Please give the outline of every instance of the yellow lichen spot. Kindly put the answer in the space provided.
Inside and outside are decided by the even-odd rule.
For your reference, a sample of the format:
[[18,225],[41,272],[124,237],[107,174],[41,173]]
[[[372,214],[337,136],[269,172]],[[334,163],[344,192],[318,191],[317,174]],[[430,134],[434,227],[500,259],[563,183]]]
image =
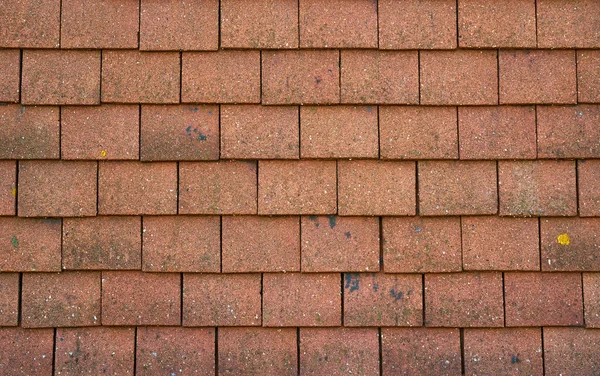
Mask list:
[[560,234],[557,238],[558,243],[561,245],[565,246],[570,244],[570,238],[568,234],[566,233],[562,233],[564,234]]
[[11,193],[13,196],[16,196],[17,192],[17,188],[12,188]]
[[107,153],[105,150],[103,150],[100,152],[100,156],[102,157],[106,157]]

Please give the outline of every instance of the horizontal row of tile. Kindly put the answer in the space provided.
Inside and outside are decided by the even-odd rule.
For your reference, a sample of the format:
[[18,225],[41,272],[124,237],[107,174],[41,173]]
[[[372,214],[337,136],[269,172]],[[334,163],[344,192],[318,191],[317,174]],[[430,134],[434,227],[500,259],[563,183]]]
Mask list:
[[339,103],[362,104],[480,105],[537,103],[550,104],[600,103],[600,50],[517,50],[393,51],[359,50],[253,51],[236,50],[212,52],[143,52],[127,50],[86,51],[46,50],[1,50],[0,101],[17,102],[28,105],[91,105],[101,103],[235,103],[292,104],[332,104]]
[[0,218],[0,272],[58,272],[62,270],[142,270],[148,272],[206,272],[211,273],[282,272],[350,272],[431,273],[485,270],[522,271],[600,271],[600,218],[519,218],[488,216],[460,217],[382,217],[362,217],[310,216],[301,217],[231,216],[153,216],[140,218],[136,216],[69,218],[59,219]]
[[2,183],[0,214],[27,217],[68,217],[110,215],[228,214],[382,216],[490,215],[498,213],[503,216],[598,216],[600,212],[600,187],[597,183],[600,172],[600,159],[584,160],[469,161],[389,161],[373,160],[227,161],[177,162],[100,161],[0,161],[0,173]]
[[89,2],[81,0],[18,1],[0,12],[0,21],[6,29],[0,36],[0,47],[81,48],[139,48],[146,50],[215,50],[220,46],[224,48],[362,48],[403,49],[427,48],[448,49],[459,47],[510,47],[523,48],[600,47],[600,37],[597,31],[600,26],[600,5],[594,0],[557,1],[545,0],[482,1],[478,0],[353,0],[284,0],[280,1],[214,0],[182,2],[174,0],[162,1],[131,1]]
[[131,328],[86,327],[80,328],[38,329],[0,328],[0,348],[7,350],[0,353],[0,369],[12,374],[43,375],[72,375],[83,373],[121,375],[129,374],[146,375],[173,374],[216,375],[287,375],[291,376],[319,374],[340,375],[345,374],[368,375],[508,375],[594,375],[600,367],[600,330],[594,329],[549,327],[543,328],[465,329],[425,328],[233,328],[229,327],[217,328],[137,327]]
[[56,273],[0,273],[2,297],[0,310],[3,326],[20,325],[24,327],[54,327],[148,325],[290,327],[299,326],[396,326],[473,327],[585,326],[591,328],[600,328],[600,273],[474,272],[423,274],[347,273],[184,274],[178,273],[146,273],[137,271],[67,272]]
[[555,158],[600,158],[600,105],[586,104],[571,106],[462,106],[458,107],[400,106],[272,106],[250,105],[138,105],[104,104],[100,106],[24,106],[12,104],[0,108],[0,159],[54,159],[171,161],[180,160],[257,159],[373,158],[390,159],[518,159]]

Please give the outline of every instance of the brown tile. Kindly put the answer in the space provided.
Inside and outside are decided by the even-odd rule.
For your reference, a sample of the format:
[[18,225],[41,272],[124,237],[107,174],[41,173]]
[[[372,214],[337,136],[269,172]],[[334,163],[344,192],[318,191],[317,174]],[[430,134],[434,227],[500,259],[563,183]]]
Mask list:
[[578,98],[578,102],[600,103],[600,51],[594,50],[582,50],[577,52],[577,76]]
[[585,303],[584,307],[585,319],[585,326],[588,328],[600,328],[600,273],[583,273],[583,292],[584,294],[583,299]]
[[17,165],[16,161],[0,161],[0,216],[12,216],[16,215],[17,178]]
[[310,216],[303,216],[301,224],[302,235],[301,256],[301,266],[303,272],[379,271],[380,266],[379,253],[379,219],[366,217]]
[[381,159],[458,159],[458,139],[457,112],[455,107],[430,107],[408,106],[379,106],[379,124],[381,155]]
[[216,52],[187,52],[182,54],[182,93],[181,101],[185,103],[193,102],[198,103],[259,103],[261,99],[260,92],[261,82],[260,51],[220,51]]
[[339,52],[322,50],[303,50],[299,51],[271,51],[262,53],[262,104],[334,104],[340,102],[339,73]]
[[220,272],[221,253],[221,219],[217,216],[146,216],[143,220],[143,255],[142,270],[150,272]]
[[298,106],[272,106],[250,105],[239,105],[235,106],[223,105],[221,109],[220,119],[221,139],[221,158],[228,159],[298,159],[299,153],[299,123]]
[[141,225],[141,217],[100,216],[88,218],[64,218],[63,223],[62,248],[62,269],[75,270],[87,269],[92,270],[129,269],[140,269],[141,265],[142,240],[140,231]]
[[547,48],[595,48],[600,47],[600,34],[597,32],[600,27],[600,3],[594,0],[536,0],[537,6],[537,15],[538,47]]
[[2,273],[0,276],[0,325],[4,327],[7,326],[19,326],[20,293],[20,273]]
[[498,103],[498,76],[496,51],[489,50],[479,51],[459,50],[455,51],[420,51],[420,103],[428,105],[494,105]]
[[462,217],[461,221],[462,227],[462,251],[463,269],[470,270],[540,270],[540,256],[538,222],[538,218],[515,218],[492,216],[474,216],[472,217]]
[[0,272],[18,271],[57,272],[61,270],[61,220],[52,218],[44,219],[39,219],[8,217],[0,217],[0,228],[4,229],[0,233]]
[[25,106],[10,104],[6,106],[0,106],[0,142],[3,146],[0,150],[0,159],[60,159],[60,111],[58,107],[44,106]]
[[343,322],[344,326],[421,326],[423,315],[422,276],[417,274],[349,273],[344,273],[344,315]]
[[10,48],[58,48],[60,40],[60,24],[61,4],[61,0],[25,0],[21,1],[10,2],[10,6],[5,6],[0,15],[0,22],[3,26],[3,30],[0,34],[0,46]]
[[19,166],[18,197],[18,215],[26,217],[73,217],[96,216],[97,184],[97,162],[67,161],[20,161]]
[[262,215],[275,215],[295,214],[310,215],[335,214],[337,210],[336,197],[336,161],[276,161],[260,161],[259,168],[258,212]]
[[575,161],[538,161],[500,161],[498,165],[500,215],[519,216],[572,216],[577,214],[577,195],[576,188]]
[[582,280],[580,273],[562,273],[512,272],[504,274],[505,307],[506,313],[506,326],[583,326]]
[[416,196],[415,192],[416,186],[415,162],[375,161],[338,161],[338,191],[339,215],[415,215],[415,204]]
[[21,326],[26,327],[62,327],[95,326],[101,324],[101,294],[100,287],[101,277],[100,272],[63,272],[61,273],[24,273],[22,281],[22,319]]
[[133,50],[125,51],[103,51],[102,58],[102,102],[138,103],[178,103],[180,99],[180,55],[175,52],[141,52]]
[[148,273],[133,271],[104,271],[102,275],[102,324],[110,326],[127,325],[131,326],[140,325],[180,325],[181,305],[181,273]]
[[382,222],[384,269],[386,273],[425,273],[456,272],[462,270],[461,259],[461,246],[460,241],[461,237],[460,218],[456,217],[441,217],[437,218],[419,217],[383,217]]
[[600,176],[600,161],[596,160],[579,160],[577,163],[578,174],[579,214],[582,217],[593,216],[600,217],[600,185],[598,185],[598,176]]
[[22,92],[21,103],[27,105],[92,105],[100,103],[100,81],[101,55],[100,51],[36,50],[23,50],[22,77],[21,88]]
[[561,50],[552,51],[548,50],[500,50],[499,55],[499,78],[500,82],[499,93],[500,104],[520,104],[535,103],[546,104],[573,103],[577,102],[576,79],[576,70],[575,51]]
[[143,105],[141,109],[141,161],[176,160],[217,160],[219,156],[219,107],[215,105]]
[[541,239],[541,258],[543,271],[600,271],[600,258],[597,253],[600,249],[600,218],[578,218],[556,218],[540,219]]
[[61,159],[95,159],[106,160],[117,159],[139,159],[139,107],[135,105],[116,105],[107,104],[100,106],[61,107]]
[[425,274],[425,325],[437,327],[504,327],[503,286],[502,273],[497,272],[481,273],[465,272],[461,273],[437,274]]
[[339,326],[341,322],[341,302],[340,273],[311,274],[303,273],[265,273],[263,277],[263,326]]
[[544,328],[543,332],[544,342],[544,364],[546,374],[581,375],[592,374],[600,368],[600,331],[581,328]]
[[0,51],[0,102],[19,102],[20,92],[21,60],[21,52],[17,49],[4,49]]
[[229,0],[221,2],[221,48],[252,48],[271,49],[298,48],[298,8],[299,2],[295,0]]
[[220,161],[216,162],[187,162],[179,163],[179,214],[257,214],[257,163],[253,161],[249,162],[237,161]]
[[36,329],[10,328],[4,327],[0,329],[0,348],[4,350],[0,352],[0,364],[7,367],[9,372],[35,376],[51,375],[53,373],[54,329]]
[[260,274],[184,274],[183,289],[183,326],[261,326],[261,320],[262,279]]
[[177,163],[162,162],[146,163],[130,161],[132,162],[103,162],[99,163],[98,196],[98,206],[99,214],[106,215],[173,214],[177,214]]
[[255,272],[287,272],[300,271],[300,222],[298,217],[230,216],[222,217],[222,271],[232,273]]
[[140,18],[140,50],[218,50],[219,38],[219,0],[207,0],[184,2],[177,0],[163,0],[159,1],[147,0],[142,0]]

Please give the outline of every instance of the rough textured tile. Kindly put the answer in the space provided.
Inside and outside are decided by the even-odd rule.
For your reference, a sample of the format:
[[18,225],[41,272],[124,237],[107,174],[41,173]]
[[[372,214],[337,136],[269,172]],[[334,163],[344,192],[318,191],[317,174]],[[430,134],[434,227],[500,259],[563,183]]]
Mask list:
[[338,161],[338,189],[339,215],[415,215],[415,204],[416,199],[415,188],[415,162],[372,161]]
[[422,375],[430,375],[441,374],[455,376],[461,375],[461,354],[460,333],[458,329],[433,328],[382,328],[381,334],[382,342],[382,364],[383,374]]
[[113,217],[102,216],[90,218],[67,218],[63,219],[62,252],[62,269],[89,269],[93,270],[126,269],[140,269],[141,263],[142,240],[140,235],[141,221],[140,217]]
[[0,150],[0,159],[60,159],[60,112],[58,107],[44,106],[23,106],[16,104],[14,105],[0,106],[0,142],[3,146]]
[[139,3],[132,1],[106,1],[62,0],[61,5],[61,48],[91,48],[95,49],[138,48],[139,14]]
[[231,273],[254,272],[275,272],[280,271],[285,272],[300,271],[300,222],[299,217],[232,216],[222,218],[222,271]]
[[301,50],[303,51],[283,51],[263,52],[262,57],[262,104],[332,104],[340,102],[339,75],[339,51]]
[[92,105],[100,103],[100,81],[101,55],[100,51],[73,51],[23,50],[21,93],[21,103],[27,105],[37,104],[44,105]]
[[12,1],[5,3],[0,12],[0,23],[4,26],[0,32],[0,47],[33,48],[58,48],[60,39],[60,24],[61,0],[28,0],[26,1]]
[[211,328],[144,327],[137,330],[136,345],[136,375],[177,374],[193,374],[201,376],[214,376],[215,368],[215,331]]
[[61,107],[61,159],[139,159],[139,107],[135,105],[114,105],[106,104],[102,106]]
[[513,0],[498,2],[490,0],[460,0],[458,4],[458,15],[459,41],[460,47],[489,48],[495,48],[499,47],[506,48],[536,48],[536,14],[535,0]]
[[99,168],[98,191],[99,189],[98,204],[99,213],[103,215],[129,215],[152,214],[177,214],[177,163],[160,162],[150,163],[133,162],[101,162]]
[[497,51],[473,51],[463,50],[461,51],[420,51],[420,103],[430,105],[454,105],[458,104],[465,105],[493,105],[498,103]]
[[220,272],[221,220],[216,216],[146,216],[143,220],[143,258],[142,267],[143,271],[164,272]]
[[379,151],[378,116],[377,107],[367,106],[317,106],[311,107],[304,106],[300,107],[301,158],[378,158]]
[[476,273],[465,272],[461,273],[441,274],[425,274],[425,326],[472,327],[504,327],[503,296],[503,282],[502,273]]
[[449,161],[419,161],[418,166],[419,200],[420,215],[459,215],[492,214],[497,213],[497,204],[496,163],[492,161],[471,161],[467,162]]
[[54,335],[54,329],[37,329],[5,328],[0,329],[0,348],[4,350],[0,352],[0,372],[6,371],[11,374],[38,376],[51,375],[53,371]]
[[22,283],[22,327],[64,327],[91,326],[100,325],[101,307],[100,272],[65,272],[61,273],[24,273]]
[[573,103],[577,102],[576,79],[576,70],[575,51],[523,50],[500,50],[499,55],[499,77],[500,83],[499,92],[501,104],[516,104],[537,103],[544,104]]
[[582,282],[580,273],[544,273],[524,272],[522,273],[504,273],[504,279],[506,322],[506,326],[583,326]]
[[213,103],[259,103],[261,99],[260,92],[261,82],[260,51],[221,51],[215,52],[196,52],[182,53],[182,102]]
[[0,161],[0,216],[12,216],[16,215],[16,206],[17,184],[17,165],[16,161]]
[[219,375],[235,374],[244,375],[262,374],[269,375],[294,376],[298,375],[297,362],[297,332],[295,328],[282,329],[270,328],[219,328],[218,337],[218,353]]
[[181,291],[181,278],[179,273],[154,273],[115,271],[104,271],[102,275],[102,325],[180,325]]
[[417,274],[344,273],[344,326],[421,326],[423,314],[422,276]]
[[541,258],[543,271],[600,271],[600,218],[550,218],[541,220]]
[[261,326],[261,307],[262,287],[260,274],[184,274],[183,289],[183,326]]
[[585,325],[589,328],[600,328],[600,273],[583,273],[583,288],[584,296],[583,298],[585,303],[584,307],[585,319]]
[[17,326],[19,318],[20,294],[20,277],[19,273],[2,273],[0,276],[0,326]]
[[600,331],[581,328],[544,328],[543,332],[544,342],[544,362],[546,374],[553,375],[592,375],[600,369]]
[[298,48],[298,0],[228,0],[221,3],[221,48],[256,48],[269,49]]
[[340,273],[307,274],[299,273],[272,273],[263,275],[263,326],[339,326],[341,322],[341,298]]
[[300,375],[320,375],[324,374],[333,375],[351,374],[366,375],[379,375],[379,334],[376,328],[301,328],[300,333]]
[[102,102],[139,103],[178,103],[180,90],[180,55],[174,52],[109,51],[102,52]]
[[456,272],[462,270],[461,259],[461,246],[460,242],[461,236],[460,219],[456,217],[442,217],[438,218],[418,217],[397,218],[386,217],[382,218],[383,233],[383,248],[384,268],[386,273],[423,273]]
[[3,230],[0,233],[0,272],[21,271],[57,272],[61,270],[61,219],[38,219],[7,217],[0,217],[0,226]]
[[273,214],[281,215],[286,214],[310,214],[314,215],[325,214],[335,214],[337,206],[336,201],[336,161],[259,161],[259,172],[258,212],[262,215]]
[[257,194],[257,162],[224,161],[213,162],[179,163],[179,214],[256,214],[257,210],[256,198]]
[[406,106],[379,106],[379,124],[381,155],[381,159],[458,159],[457,111],[455,107],[428,107]]
[[305,48],[378,48],[377,22],[377,3],[370,0],[357,0],[350,2],[342,0],[299,0],[299,9],[300,47]]
[[19,100],[20,88],[21,60],[20,50],[16,49],[11,49],[7,50],[0,50],[0,102],[18,102]]
[[505,328],[501,329],[465,329],[464,336],[465,375],[506,375],[510,374],[517,375],[525,374],[530,375],[543,375],[541,332],[539,328]]
[[62,375],[101,374],[120,375],[133,374],[135,359],[135,328],[111,328],[102,327],[98,328],[70,328],[58,329],[56,333],[55,373]]
[[276,106],[242,105],[234,106],[222,105],[220,117],[221,141],[221,158],[228,159],[298,159],[299,153],[299,125],[298,106]]
[[18,197],[18,215],[28,217],[71,217],[96,216],[97,182],[97,162],[45,161],[20,161],[19,166]]
[[600,161],[596,160],[581,160],[577,162],[578,174],[579,213],[581,217],[592,216],[600,217],[600,185],[598,185],[598,178],[600,175]]
[[302,235],[301,256],[301,266],[303,272],[379,271],[379,218],[324,216],[303,216],[301,224]]
[[578,96],[578,102],[600,103],[600,51],[594,50],[582,50],[577,52],[577,74]]
[[149,0],[142,0],[140,18],[140,50],[217,50],[219,41],[219,0],[198,0],[185,2],[177,0],[163,0],[159,1]]
[[541,161],[500,161],[498,167],[500,206],[500,215],[521,216],[572,216],[577,214],[577,199],[575,169],[575,161]]
[[365,50],[341,51],[341,103],[371,103],[394,104],[418,104],[419,88],[418,55],[417,51],[385,51]]
[[540,270],[538,220],[534,218],[513,218],[493,216],[476,216],[474,217],[462,217],[462,251],[463,269],[468,270]]
[[219,106],[207,105],[143,105],[141,109],[141,160],[146,161],[173,160],[217,160],[219,156]]
[[459,107],[458,111],[460,142],[460,159],[536,159],[536,112],[533,106],[522,107],[514,106],[500,106],[498,107]]
[[456,14],[456,0],[378,0],[379,14],[379,47],[383,49],[453,49],[457,47]]
[[538,47],[545,48],[595,48],[600,47],[600,33],[597,32],[600,28],[600,3],[594,0],[537,0],[537,9]]
[[600,158],[600,128],[598,124],[600,120],[600,106],[583,104],[575,106],[537,106],[538,152],[538,158]]

